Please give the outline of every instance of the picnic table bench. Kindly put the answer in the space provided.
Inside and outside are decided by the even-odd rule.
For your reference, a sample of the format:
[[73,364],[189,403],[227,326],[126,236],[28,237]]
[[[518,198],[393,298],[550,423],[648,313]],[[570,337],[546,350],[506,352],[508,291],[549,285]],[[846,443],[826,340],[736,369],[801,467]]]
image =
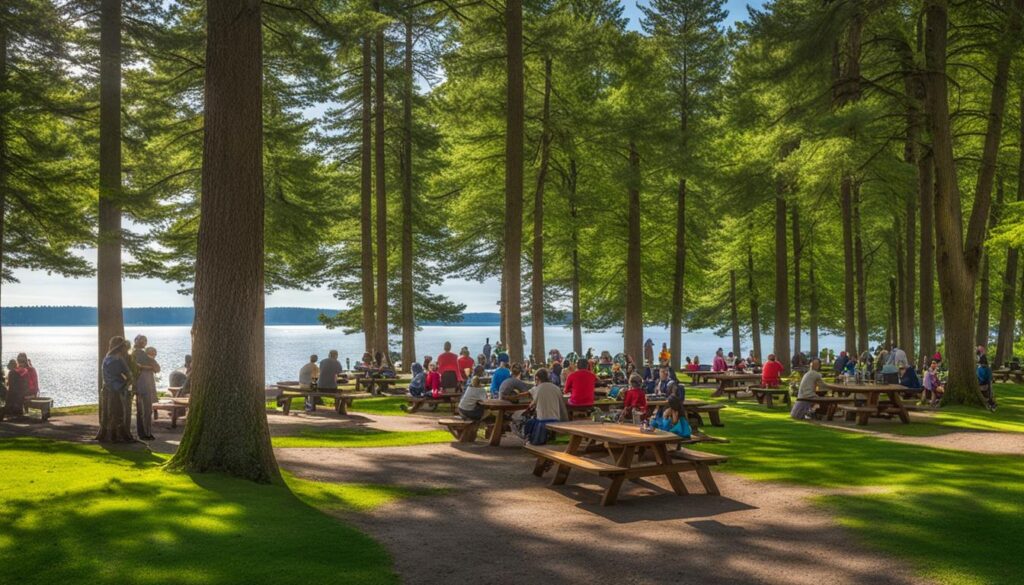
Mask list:
[[993,370],[993,380],[1000,381],[1007,383],[1011,381],[1011,376],[1015,382],[1019,384],[1024,384],[1024,370],[1016,369],[1016,370],[1008,368],[1001,368]]
[[834,420],[834,416],[838,406],[849,404],[852,405],[855,401],[853,397],[831,396],[816,396],[807,398],[797,398],[797,402],[808,402],[819,405],[819,413],[824,409],[824,415],[826,420],[830,421]]
[[[624,481],[662,475],[666,477],[676,495],[687,495],[688,491],[678,473],[696,470],[708,494],[717,494],[718,490],[708,468],[727,459],[721,456],[701,454],[684,449],[676,458],[681,461],[673,462],[666,445],[681,442],[680,437],[664,431],[643,432],[634,426],[587,421],[576,421],[563,423],[549,423],[548,429],[571,436],[565,451],[550,447],[527,445],[527,449],[537,457],[533,472],[539,478],[551,467],[557,468],[551,485],[564,485],[572,468],[612,480],[604,493],[601,502],[603,506],[614,505]],[[654,453],[655,463],[642,463],[637,454],[648,449]],[[584,455],[607,456],[608,461]],[[582,445],[584,440],[590,443],[586,446]]]
[[[373,396],[369,393],[364,393],[325,389],[314,391],[298,385],[284,384],[278,384],[279,393],[276,400],[277,404],[282,410],[285,415],[290,414],[292,399],[297,398],[332,398],[335,404],[334,409],[338,415],[348,415],[348,409],[355,399],[365,399]],[[312,411],[316,411],[316,400],[312,400]]]
[[684,372],[689,375],[693,384],[698,385],[704,383],[710,383],[710,382],[726,372],[715,372],[707,370],[701,370],[703,371]]
[[42,421],[45,422],[49,419],[53,403],[53,398],[47,397],[33,396],[35,397],[24,398],[24,406],[25,410],[36,410],[40,411]]
[[455,412],[458,403],[462,396],[462,392],[442,392],[438,398],[434,398],[431,394],[418,397],[410,395],[406,397],[407,401],[407,405],[400,405],[405,412],[413,413],[425,408],[429,411],[435,411],[440,404],[447,404],[451,407],[451,412]]
[[177,423],[179,418],[186,416],[189,404],[189,396],[175,396],[170,398],[160,400],[152,405],[153,416],[154,420],[158,418],[158,412],[163,411],[167,411],[171,423],[170,428],[177,428]]
[[438,423],[446,428],[459,442],[466,443],[470,443],[475,442],[480,424],[480,421],[476,421],[465,419],[452,417],[439,419]]
[[398,388],[396,384],[400,381],[398,378],[382,377],[359,377],[355,379],[355,391],[360,392],[365,386],[365,391],[377,397],[382,392],[397,392],[400,390],[404,392],[408,388]]
[[759,386],[749,386],[748,389],[760,404],[764,404],[768,408],[772,408],[774,403],[774,397],[778,396],[783,399],[784,404],[791,405],[790,392],[788,388],[771,388]]
[[[900,394],[916,391],[897,384],[841,384],[827,383],[823,385],[835,395],[846,397],[853,393],[867,396],[866,404],[861,406],[845,404],[836,407],[842,409],[848,421],[855,418],[858,425],[863,426],[868,424],[869,417],[896,414],[903,424],[910,424],[909,411],[900,398]],[[883,394],[887,395],[888,403],[880,402]]]
[[743,391],[750,382],[757,384],[761,379],[760,374],[743,372],[743,373],[730,372],[722,374],[717,377],[718,389],[711,395],[714,397],[722,396],[727,390],[738,386]]

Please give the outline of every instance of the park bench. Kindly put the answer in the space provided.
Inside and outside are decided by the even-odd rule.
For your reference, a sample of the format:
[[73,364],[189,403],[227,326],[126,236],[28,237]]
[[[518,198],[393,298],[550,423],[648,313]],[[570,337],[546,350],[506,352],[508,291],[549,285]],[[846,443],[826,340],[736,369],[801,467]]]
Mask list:
[[733,401],[738,401],[740,397],[739,396],[740,393],[751,393],[750,386],[730,386],[722,389],[722,391],[726,396],[728,400]]
[[693,407],[687,406],[686,409],[688,416],[695,419],[698,425],[704,425],[700,414],[707,414],[710,422],[713,426],[721,427],[724,426],[720,417],[720,412],[723,408],[727,408],[725,404],[708,404]]
[[859,425],[867,425],[867,416],[861,417],[857,415],[871,415],[878,414],[879,410],[878,406],[857,406],[850,404],[840,404],[837,408],[843,412],[846,421],[850,422],[856,419]]
[[32,398],[26,398],[24,401],[25,410],[39,410],[41,414],[41,420],[45,422],[48,420],[53,403],[53,399],[48,397],[36,397]]
[[480,421],[476,421],[458,418],[443,418],[438,420],[438,423],[449,431],[458,442],[465,443],[470,443],[475,442],[480,424]]
[[601,502],[603,506],[611,505],[615,502],[620,487],[629,469],[601,461],[567,453],[563,451],[547,447],[527,444],[523,447],[537,456],[537,461],[534,467],[533,474],[538,477],[542,477],[551,464],[558,464],[559,470],[552,479],[552,485],[561,485],[565,482],[569,468],[575,469],[603,477],[608,477],[612,479],[612,484],[606,491]]
[[766,408],[772,408],[774,404],[774,398],[777,396],[781,397],[786,405],[791,404],[789,390],[786,388],[771,388],[756,386],[749,386],[748,389],[759,403],[765,404]]
[[710,467],[728,461],[728,457],[725,456],[682,448],[671,453],[671,457],[685,461],[692,464],[707,494],[712,495],[720,495],[720,491],[718,488],[711,471]]
[[160,410],[168,412],[171,424],[171,428],[176,428],[178,419],[187,415],[189,401],[188,397],[174,397],[158,401],[152,405],[153,416],[154,420],[158,418]]
[[[288,416],[291,408],[292,399],[309,397],[316,398],[332,398],[335,403],[334,409],[337,414],[342,415],[348,415],[348,409],[352,404],[355,399],[365,399],[373,396],[369,393],[310,391],[300,391],[284,390],[279,395],[277,401],[278,406],[282,407],[283,413]],[[316,404],[314,399],[313,404],[313,410],[316,410]]]
[[402,410],[411,413],[424,409],[431,411],[435,411],[440,404],[448,404],[454,413],[462,394],[461,392],[444,392],[437,398],[427,395],[421,397],[407,396],[407,405],[401,405]]
[[819,416],[824,411],[825,420],[830,421],[834,420],[835,413],[838,406],[846,404],[853,404],[855,400],[851,397],[819,396],[808,398],[798,398],[797,402],[809,402],[813,404],[817,404],[819,408],[818,410]]

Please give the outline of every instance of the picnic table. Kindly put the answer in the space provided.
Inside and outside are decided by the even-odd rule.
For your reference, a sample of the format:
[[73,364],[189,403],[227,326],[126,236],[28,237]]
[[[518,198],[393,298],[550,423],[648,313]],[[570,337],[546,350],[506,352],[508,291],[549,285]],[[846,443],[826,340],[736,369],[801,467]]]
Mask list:
[[[693,421],[698,425],[703,425],[703,420],[700,414],[707,414],[712,425],[721,427],[725,425],[721,422],[719,411],[727,406],[722,404],[693,399],[687,399],[683,401],[683,406],[687,414],[687,418]],[[661,398],[647,399],[648,410],[648,414],[652,414],[655,409],[661,406],[667,406],[669,400]]]
[[526,410],[530,406],[530,401],[514,402],[501,399],[486,399],[479,402],[485,409],[494,413],[495,419],[493,424],[489,426],[485,434],[488,439],[488,444],[495,447],[500,446],[501,437],[509,425],[511,414],[518,411]]
[[[708,466],[727,460],[725,457],[687,450],[679,451],[674,463],[666,446],[679,443],[683,440],[675,434],[659,430],[644,432],[632,425],[586,421],[548,423],[547,429],[570,436],[570,440],[564,452],[552,447],[529,445],[525,448],[538,457],[532,473],[540,478],[550,466],[557,467],[551,485],[564,485],[572,468],[611,479],[602,499],[602,506],[614,505],[623,481],[661,475],[666,477],[676,495],[686,495],[688,491],[679,475],[682,471],[696,471],[708,494],[719,494],[718,490]],[[655,463],[642,462],[638,456],[645,450],[653,451]]]
[[761,379],[761,375],[756,373],[747,373],[727,372],[717,376],[718,389],[711,395],[715,397],[721,396],[726,393],[726,390],[733,387],[746,385],[751,382],[758,383]]
[[355,391],[359,392],[364,385],[365,390],[374,396],[379,396],[382,391],[385,392],[391,390],[391,387],[400,381],[397,377],[359,377],[355,379]]
[[[297,397],[308,398],[320,398],[329,397],[335,401],[335,412],[340,415],[348,415],[348,408],[355,399],[363,399],[372,397],[371,393],[362,393],[330,389],[322,389],[314,390],[298,384],[278,383],[277,387],[280,392],[277,398],[277,405],[282,406],[284,415],[289,415],[292,399]],[[316,408],[316,401],[312,400],[314,412]]]
[[189,396],[175,396],[170,398],[162,399],[152,405],[153,415],[154,420],[158,418],[158,412],[162,410],[169,413],[171,428],[176,428],[178,419],[186,415],[189,404]]
[[1016,369],[1016,370],[1008,368],[1001,368],[993,370],[993,380],[1000,381],[1006,383],[1010,382],[1011,376],[1015,382],[1019,384],[1024,384],[1024,370]]
[[707,370],[707,371],[684,372],[689,375],[694,385],[698,385],[704,383],[710,383],[710,382],[726,372],[715,372]]
[[[914,390],[898,384],[861,384],[825,383],[824,387],[833,392],[834,395],[845,396],[852,394],[861,394],[867,396],[867,405],[861,406],[838,405],[849,415],[855,413],[858,426],[867,425],[869,417],[873,415],[896,414],[904,424],[910,424],[909,411],[900,398],[900,394]],[[883,404],[880,399],[883,394],[888,396],[888,404]]]

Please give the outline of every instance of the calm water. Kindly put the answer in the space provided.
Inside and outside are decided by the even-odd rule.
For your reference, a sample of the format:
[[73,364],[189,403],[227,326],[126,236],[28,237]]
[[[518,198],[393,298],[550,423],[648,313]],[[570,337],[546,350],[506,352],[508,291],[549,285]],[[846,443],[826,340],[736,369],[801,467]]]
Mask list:
[[[43,394],[53,397],[57,406],[96,403],[96,329],[89,327],[3,327],[4,364],[22,350],[29,355],[38,371]],[[354,362],[363,354],[362,334],[348,335],[318,326],[268,326],[266,330],[266,374],[268,382],[296,378],[298,370],[314,352],[324,358],[330,349],[338,349],[343,365],[348,357]],[[450,340],[456,350],[464,345],[470,347],[473,355],[479,353],[486,337],[490,337],[492,344],[498,339],[498,326],[427,326],[416,334],[417,356],[438,355],[445,340]],[[158,360],[165,372],[158,375],[158,387],[165,387],[168,373],[181,365],[190,348],[190,326],[126,327],[126,334],[129,339],[140,333],[148,337],[150,345],[159,350]],[[683,334],[683,355],[698,355],[708,363],[717,348],[731,345],[730,338],[721,338],[708,331],[690,331]],[[584,348],[593,347],[597,352],[606,349],[615,353],[621,350],[622,338],[620,330],[583,334]],[[572,333],[568,328],[550,326],[545,330],[548,349],[557,348],[566,354],[571,348]],[[644,334],[656,342],[656,351],[669,337],[665,328],[647,328]],[[822,335],[819,340],[822,347],[840,348],[841,338]],[[763,336],[762,347],[771,348],[771,336]],[[744,340],[743,353],[748,352],[749,340]]]

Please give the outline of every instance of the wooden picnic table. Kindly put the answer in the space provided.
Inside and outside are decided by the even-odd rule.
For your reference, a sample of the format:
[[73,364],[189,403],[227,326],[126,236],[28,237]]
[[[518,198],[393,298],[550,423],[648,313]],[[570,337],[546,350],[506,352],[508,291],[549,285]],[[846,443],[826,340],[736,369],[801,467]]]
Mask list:
[[744,373],[728,372],[720,374],[717,378],[718,389],[711,395],[714,397],[722,396],[725,392],[727,388],[744,385],[752,382],[756,383],[761,381],[761,374],[742,372]]
[[501,438],[509,424],[509,418],[513,412],[525,410],[530,406],[530,400],[525,400],[518,402],[500,399],[485,399],[479,403],[486,409],[494,413],[495,419],[494,423],[488,429],[486,435],[489,445],[495,447],[500,446]]
[[[572,468],[611,478],[611,482],[604,494],[601,505],[613,505],[624,480],[664,475],[677,495],[686,495],[688,491],[679,475],[681,471],[696,470],[709,493],[718,493],[706,463],[698,464],[691,460],[673,462],[667,449],[667,445],[680,443],[681,438],[675,434],[659,430],[643,433],[637,426],[587,421],[548,423],[547,429],[570,436],[570,441],[564,452],[548,447],[527,445],[527,449],[537,455],[538,460],[534,468],[534,475],[542,476],[550,460],[557,468],[551,485],[564,485]],[[656,463],[639,463],[637,453],[647,449],[653,451]],[[588,453],[598,453],[599,459],[581,456]],[[702,459],[704,454],[692,452],[697,459]],[[722,458],[711,456],[718,462]],[[591,444],[584,446],[584,439]],[[596,451],[588,447],[599,447]]]
[[708,370],[704,371],[684,372],[690,376],[694,385],[698,385],[704,383],[710,383],[710,382],[726,372],[715,372]]
[[1008,383],[1012,377],[1015,382],[1019,384],[1024,384],[1024,370],[1015,370],[1008,368],[1001,368],[993,370],[993,380]]
[[186,416],[189,404],[189,396],[178,397],[174,397],[162,399],[152,405],[153,414],[153,418],[156,419],[159,411],[163,410],[169,413],[171,428],[176,428],[178,419],[183,416]]
[[[837,395],[862,394],[867,396],[867,405],[863,407],[839,406],[848,412],[855,412],[858,425],[867,425],[870,415],[897,414],[903,424],[910,424],[909,411],[900,398],[900,394],[911,390],[904,386],[896,384],[859,384],[825,383],[823,386]],[[882,405],[879,400],[883,394],[887,395],[891,406]]]
[[355,379],[355,391],[360,391],[362,386],[366,386],[366,391],[375,396],[380,395],[381,391],[388,391],[391,386],[399,383],[399,378],[395,377],[359,377]]
[[[339,389],[321,389],[313,390],[300,384],[280,383],[276,385],[280,393],[277,399],[278,406],[282,406],[284,415],[290,414],[291,402],[293,398],[320,398],[329,397],[335,401],[335,412],[340,415],[348,415],[348,408],[355,399],[363,399],[372,397],[372,394],[347,391]],[[313,410],[315,411],[317,401],[313,400]]]

